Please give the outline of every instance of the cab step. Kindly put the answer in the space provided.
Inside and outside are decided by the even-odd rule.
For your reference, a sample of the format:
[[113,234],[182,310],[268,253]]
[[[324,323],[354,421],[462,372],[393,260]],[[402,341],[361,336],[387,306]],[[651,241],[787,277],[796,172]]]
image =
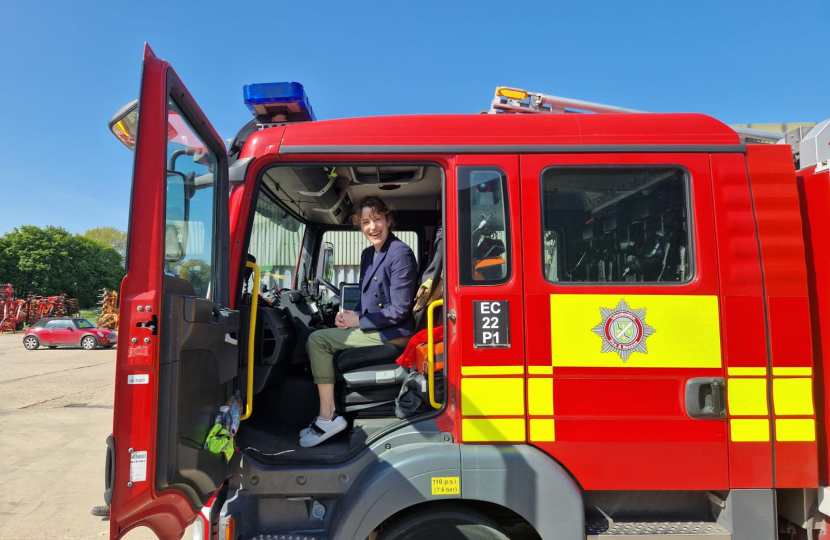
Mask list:
[[586,535],[588,540],[596,539],[601,540],[609,538],[624,538],[628,540],[646,539],[653,540],[662,538],[681,539],[732,540],[732,535],[728,530],[714,522],[689,521],[685,522],[616,522],[610,523],[605,520],[586,523]]

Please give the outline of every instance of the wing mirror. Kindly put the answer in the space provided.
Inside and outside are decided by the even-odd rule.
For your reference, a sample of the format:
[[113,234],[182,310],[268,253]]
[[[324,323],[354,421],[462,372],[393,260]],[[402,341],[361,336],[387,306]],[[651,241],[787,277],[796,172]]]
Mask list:
[[74,331],[74,328],[70,326],[69,327],[68,325],[67,330],[72,331]]
[[135,150],[138,120],[138,111],[139,101],[136,99],[120,108],[108,122],[108,127],[115,137],[131,151]]

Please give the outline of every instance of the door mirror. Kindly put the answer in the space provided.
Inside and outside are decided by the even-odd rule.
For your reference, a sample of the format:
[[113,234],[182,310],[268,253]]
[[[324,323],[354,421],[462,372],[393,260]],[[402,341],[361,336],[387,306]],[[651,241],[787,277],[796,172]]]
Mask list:
[[69,325],[66,329],[70,331],[75,331],[73,330],[75,329],[70,326]]
[[335,264],[334,259],[334,245],[330,242],[325,242],[322,269],[322,276],[325,281],[329,283],[333,283],[334,275],[334,268]]
[[110,130],[117,139],[129,149],[134,152],[135,148],[138,120],[138,109],[139,101],[136,99],[119,109],[109,121],[108,124]]

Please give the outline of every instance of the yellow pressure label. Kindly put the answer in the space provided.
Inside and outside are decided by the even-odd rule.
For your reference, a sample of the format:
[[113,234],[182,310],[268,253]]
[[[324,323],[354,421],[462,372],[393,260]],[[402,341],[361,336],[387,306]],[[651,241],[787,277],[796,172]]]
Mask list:
[[644,367],[667,368],[718,368],[722,367],[718,300],[715,296],[652,295],[550,295],[552,363],[553,367]]
[[460,495],[460,477],[433,477],[431,485],[432,491],[432,495]]

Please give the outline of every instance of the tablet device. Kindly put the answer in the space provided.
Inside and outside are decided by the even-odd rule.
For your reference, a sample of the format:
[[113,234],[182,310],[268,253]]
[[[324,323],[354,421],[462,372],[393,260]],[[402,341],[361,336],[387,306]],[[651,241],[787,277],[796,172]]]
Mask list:
[[344,284],[340,286],[341,298],[341,311],[354,311],[357,307],[360,297],[360,289],[358,284]]

